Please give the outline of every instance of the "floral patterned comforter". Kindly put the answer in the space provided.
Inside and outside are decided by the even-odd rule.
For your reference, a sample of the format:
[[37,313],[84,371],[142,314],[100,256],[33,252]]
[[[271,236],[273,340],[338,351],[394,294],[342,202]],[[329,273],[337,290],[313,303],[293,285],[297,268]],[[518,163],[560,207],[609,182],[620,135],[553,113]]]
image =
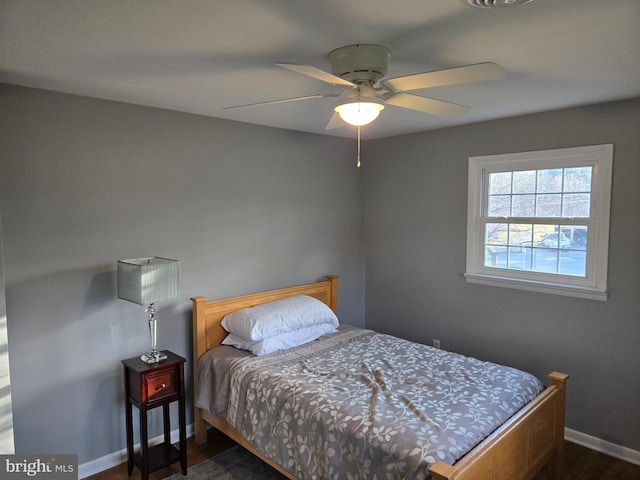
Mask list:
[[296,349],[248,359],[232,370],[227,420],[259,450],[301,480],[322,479],[368,480],[427,479],[429,465],[439,460],[452,464],[541,392],[544,387],[535,377],[515,369],[486,362],[366,330],[356,329],[331,335]]

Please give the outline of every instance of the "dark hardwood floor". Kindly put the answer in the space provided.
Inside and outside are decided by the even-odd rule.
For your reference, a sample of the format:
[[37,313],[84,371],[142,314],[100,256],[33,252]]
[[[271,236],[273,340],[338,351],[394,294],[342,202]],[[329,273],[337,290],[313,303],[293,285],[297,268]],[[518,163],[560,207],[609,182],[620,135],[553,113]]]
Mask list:
[[[594,451],[566,441],[565,454],[565,480],[640,480],[640,467]],[[214,429],[210,429],[207,442],[203,445],[196,445],[192,437],[188,441],[187,446],[189,467],[202,461],[234,445],[234,442]],[[123,464],[87,478],[87,480],[140,480],[140,473],[136,467],[130,478],[127,473],[127,465]],[[171,466],[150,475],[150,480],[158,480],[180,471],[179,462]],[[544,475],[539,475],[540,480],[544,479]]]
[[640,480],[640,466],[629,463],[569,442],[565,442],[565,480]]
[[[237,444],[214,428],[208,429],[208,441],[202,445],[197,445],[192,437],[187,440],[187,462],[188,468],[209,458]],[[123,464],[86,478],[86,480],[141,480],[140,471],[135,467],[130,478],[128,475],[127,468],[127,463]],[[160,470],[149,475],[149,480],[160,480],[172,474],[181,471],[179,462],[169,467]]]

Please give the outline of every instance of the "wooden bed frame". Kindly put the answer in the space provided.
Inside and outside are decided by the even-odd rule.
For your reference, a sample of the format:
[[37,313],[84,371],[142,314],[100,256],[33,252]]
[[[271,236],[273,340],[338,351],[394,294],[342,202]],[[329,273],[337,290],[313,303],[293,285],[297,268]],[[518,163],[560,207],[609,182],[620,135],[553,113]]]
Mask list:
[[[554,372],[549,375],[551,385],[492,434],[453,465],[438,462],[431,467],[430,472],[433,480],[531,480],[545,467],[554,480],[563,480],[563,462],[565,407],[565,385],[568,375]],[[322,301],[337,313],[337,276],[327,276],[325,281],[218,300],[209,301],[204,297],[193,297],[193,353],[194,383],[197,390],[198,372],[198,360],[207,350],[220,345],[226,334],[220,323],[226,314],[245,308],[296,295],[309,295]],[[272,461],[261,454],[235,429],[223,418],[221,418],[194,406],[195,443],[205,443],[207,424],[212,425],[290,479],[297,480],[294,476]]]

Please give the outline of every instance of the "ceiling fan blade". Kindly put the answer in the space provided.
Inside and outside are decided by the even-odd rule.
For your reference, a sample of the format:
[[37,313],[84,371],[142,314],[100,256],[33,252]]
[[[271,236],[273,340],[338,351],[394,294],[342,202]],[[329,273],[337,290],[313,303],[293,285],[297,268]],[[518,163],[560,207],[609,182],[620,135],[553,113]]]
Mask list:
[[500,79],[506,77],[506,72],[500,65],[489,62],[471,65],[405,76],[388,79],[384,83],[397,91],[408,91],[426,88],[476,82],[490,80]]
[[347,125],[347,124],[340,116],[337,112],[334,112],[326,127],[325,126],[325,130],[329,130],[343,127]]
[[354,87],[355,84],[335,75],[329,73],[311,66],[286,63],[276,63],[277,66],[291,70],[296,72],[322,81],[333,85],[337,85]]
[[435,115],[453,117],[461,115],[469,111],[470,107],[457,104],[415,95],[403,93],[394,93],[386,99],[387,104]]
[[223,106],[223,110],[240,108],[258,106],[266,105],[283,103],[292,102],[303,100],[315,99],[329,97],[334,97],[340,95],[332,94],[315,94],[313,95],[275,100],[271,101],[267,101],[247,104],[224,107]]

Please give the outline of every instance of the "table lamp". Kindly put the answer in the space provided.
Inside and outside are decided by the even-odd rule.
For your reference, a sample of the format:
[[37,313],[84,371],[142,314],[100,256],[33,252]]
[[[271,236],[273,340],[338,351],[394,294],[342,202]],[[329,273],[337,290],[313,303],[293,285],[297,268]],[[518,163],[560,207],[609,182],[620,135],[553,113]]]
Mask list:
[[179,292],[179,279],[180,261],[159,257],[142,257],[140,258],[118,260],[117,275],[118,298],[142,305],[148,305],[145,310],[149,316],[149,329],[151,344],[151,349],[148,353],[141,356],[141,360],[148,364],[157,363],[167,358],[165,354],[156,350],[156,318],[157,308],[154,303],[178,298]]

